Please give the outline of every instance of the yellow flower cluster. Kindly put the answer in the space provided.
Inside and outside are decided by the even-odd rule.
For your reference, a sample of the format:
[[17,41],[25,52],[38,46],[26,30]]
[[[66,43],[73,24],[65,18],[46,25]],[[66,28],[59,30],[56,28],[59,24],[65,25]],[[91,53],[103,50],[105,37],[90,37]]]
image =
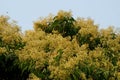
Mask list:
[[2,49],[0,46],[0,54],[7,52],[5,51],[7,50],[3,47]]
[[36,31],[40,29],[41,31],[41,28],[44,29],[47,27],[48,27],[49,23],[52,22],[53,22],[53,15],[51,13],[49,16],[45,18],[41,18],[35,22],[34,23],[34,30],[36,30]]
[[109,26],[111,27],[109,27],[106,29],[101,29],[101,32],[102,36],[106,37],[106,38],[111,36],[111,35],[113,32],[113,27]]
[[57,18],[58,20],[63,18],[64,17],[71,17],[72,16],[71,11],[67,12],[66,12],[62,10],[60,10],[57,14]]
[[79,33],[82,35],[86,35],[90,34],[94,37],[92,39],[97,37],[99,35],[98,30],[98,26],[96,24],[95,26],[93,20],[89,19],[86,20],[82,18],[83,19],[79,18],[77,20],[77,24],[75,25],[78,25],[81,29],[80,28]]
[[14,43],[15,40],[17,44],[18,41],[19,43],[20,36],[20,32],[19,34],[20,29],[19,28],[15,23],[11,23],[11,24],[7,22],[8,18],[3,16],[1,16],[0,19],[0,37],[2,37],[2,40],[7,44],[12,43],[10,44]]
[[30,75],[29,73],[29,78],[26,80],[42,80],[35,75],[36,74],[31,73]]

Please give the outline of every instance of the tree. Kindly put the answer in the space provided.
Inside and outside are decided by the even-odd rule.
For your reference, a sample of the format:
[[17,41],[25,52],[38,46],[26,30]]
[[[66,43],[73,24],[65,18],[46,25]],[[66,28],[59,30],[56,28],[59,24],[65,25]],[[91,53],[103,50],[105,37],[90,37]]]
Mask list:
[[[87,19],[79,18],[75,19],[73,18],[71,12],[59,11],[57,15],[55,16],[50,16],[46,18],[34,22],[34,30],[29,30],[24,33],[24,35],[20,33],[19,27],[14,23],[15,24],[8,23],[8,19],[6,17],[2,16],[0,18],[0,79],[4,79],[9,80],[12,75],[12,80],[20,80],[33,79],[40,80],[38,79],[45,80],[98,80],[119,80],[120,78],[120,71],[119,73],[120,65],[120,35],[119,33],[115,33],[113,28],[111,27],[106,28],[108,29],[98,29],[99,26],[95,24],[93,20],[91,19]],[[18,73],[16,75],[16,69]]]

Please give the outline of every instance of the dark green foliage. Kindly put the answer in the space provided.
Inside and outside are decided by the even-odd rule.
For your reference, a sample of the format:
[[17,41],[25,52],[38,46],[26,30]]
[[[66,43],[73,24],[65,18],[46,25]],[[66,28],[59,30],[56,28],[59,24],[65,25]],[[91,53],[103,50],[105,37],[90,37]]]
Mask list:
[[17,63],[18,66],[21,70],[21,75],[25,73],[23,72],[29,72],[29,73],[33,71],[34,70],[35,62],[35,61],[31,59],[27,59],[27,60],[23,62],[24,61],[19,61],[19,63]]
[[77,34],[77,38],[76,36],[77,41],[80,46],[84,44],[88,44],[89,46],[89,47],[90,50],[94,50],[96,46],[97,48],[98,44],[100,44],[100,38],[99,37],[95,38],[92,40],[89,39],[93,36],[90,34],[85,35]]
[[78,68],[75,68],[72,74],[70,74],[70,80],[80,80],[80,75],[82,71]]
[[71,36],[75,35],[78,31],[78,29],[74,27],[74,23],[75,21],[73,17],[68,18],[70,17],[63,17],[63,18],[59,20],[55,17],[54,20],[54,22],[49,26],[53,28],[53,30],[56,30],[64,36],[62,37]]
[[93,35],[89,34],[85,35],[78,34],[77,36],[77,40],[80,46],[86,43],[90,43],[90,37]]
[[64,37],[69,36],[73,37],[72,36],[77,34],[79,29],[80,28],[75,28],[74,22],[75,22],[74,18],[73,17],[69,17],[65,16],[63,18],[59,19],[58,20],[56,15],[53,20],[54,21],[47,24],[49,25],[45,28],[41,26],[45,26],[40,24],[38,26],[47,33],[52,33],[53,30],[57,31]]
[[35,69],[31,72],[35,74],[35,75],[43,80],[51,80],[49,79],[50,73],[50,72],[48,68],[49,64],[48,66],[48,62],[45,62],[44,65],[44,67]]
[[22,69],[19,68],[19,64],[17,65],[15,64],[20,62],[18,62],[18,57],[14,54],[10,53],[12,54],[6,55],[2,54],[1,56],[0,54],[0,80],[26,80],[28,76],[28,74],[31,72],[27,71],[22,72]]
[[49,42],[48,45],[47,43],[44,49],[45,52],[47,53],[53,50],[49,48],[50,46]]
[[63,52],[61,48],[59,51],[58,49],[58,55],[55,57],[54,58],[56,62],[59,62],[61,57],[62,57]]

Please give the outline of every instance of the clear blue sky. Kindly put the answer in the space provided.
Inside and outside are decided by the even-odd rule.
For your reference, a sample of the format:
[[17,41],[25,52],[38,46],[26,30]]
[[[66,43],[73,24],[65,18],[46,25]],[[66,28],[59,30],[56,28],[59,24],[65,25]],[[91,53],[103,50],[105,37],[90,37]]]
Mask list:
[[120,28],[120,0],[0,0],[0,15],[6,15],[10,16],[11,20],[15,20],[17,21],[19,26],[21,27],[23,31],[26,30],[33,29],[33,21],[37,20],[40,17],[45,17],[49,15],[51,13],[55,15],[56,15],[59,10],[63,10],[67,11],[71,10],[74,18],[79,17],[88,18],[88,17],[92,18],[95,22],[95,23],[100,25],[100,28],[105,28],[111,25],[115,26],[116,28]]

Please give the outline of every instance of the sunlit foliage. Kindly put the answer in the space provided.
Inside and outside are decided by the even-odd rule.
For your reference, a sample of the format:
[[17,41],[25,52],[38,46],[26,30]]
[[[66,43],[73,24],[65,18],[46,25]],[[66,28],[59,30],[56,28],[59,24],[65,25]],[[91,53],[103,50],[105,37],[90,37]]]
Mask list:
[[[28,30],[23,34],[21,34],[19,27],[14,23],[8,23],[8,19],[6,17],[2,16],[0,18],[0,64],[4,65],[7,63],[3,61],[3,57],[11,59],[14,55],[14,62],[10,66],[12,70],[10,72],[15,74],[15,72],[11,72],[18,69],[22,75],[23,76],[17,76],[23,79],[25,79],[25,75],[26,75],[28,80],[120,80],[120,34],[114,32],[114,28],[113,27],[109,27],[106,29],[99,29],[92,19],[86,19],[80,18],[74,19],[72,16],[71,12],[67,12],[60,10],[56,16],[49,16],[45,18],[38,20],[34,22],[34,30]],[[4,66],[1,68],[3,69],[8,69],[8,67]],[[0,76],[2,75],[0,71]],[[18,67],[15,69],[13,68]],[[7,74],[6,71],[5,74]]]

